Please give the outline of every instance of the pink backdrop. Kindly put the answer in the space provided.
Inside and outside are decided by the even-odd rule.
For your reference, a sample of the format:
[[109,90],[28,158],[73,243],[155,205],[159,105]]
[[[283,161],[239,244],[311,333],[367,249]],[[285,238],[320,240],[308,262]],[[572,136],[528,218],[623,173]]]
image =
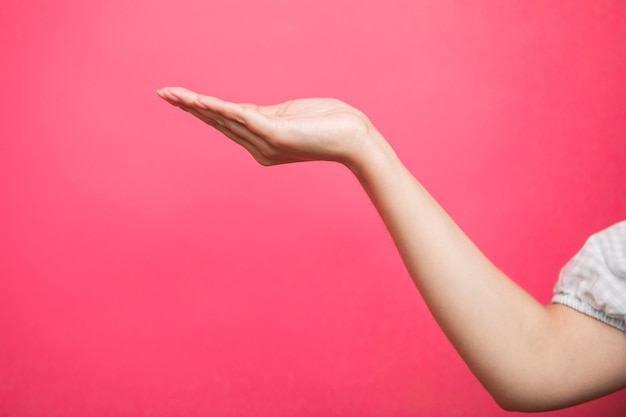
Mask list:
[[[558,270],[590,234],[626,216],[626,9],[621,1],[388,0],[368,2],[353,0],[292,1],[134,0],[82,1],[4,0],[0,12],[0,49],[3,97],[0,112],[0,416],[504,416],[456,354],[430,316],[403,267],[382,224],[355,180],[339,165],[320,163],[262,168],[234,144],[157,98],[153,91],[165,85],[182,85],[225,98],[266,104],[303,96],[336,96],[367,112],[408,166],[492,260],[541,301],[548,302]],[[617,416],[625,413],[626,391],[548,416]]]

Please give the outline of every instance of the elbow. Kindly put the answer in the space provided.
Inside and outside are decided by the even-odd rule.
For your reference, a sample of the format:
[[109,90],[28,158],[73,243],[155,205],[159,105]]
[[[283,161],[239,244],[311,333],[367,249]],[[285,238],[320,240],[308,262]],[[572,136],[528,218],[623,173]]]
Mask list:
[[490,395],[496,403],[502,410],[510,412],[522,412],[526,411],[525,402],[520,400],[517,396],[512,393],[503,393],[498,390],[488,390]]
[[523,412],[527,413],[542,412],[558,409],[575,404],[579,402],[562,395],[562,393],[558,393],[546,386],[539,384],[532,386],[526,386],[521,384],[512,387],[510,386],[506,389],[488,389],[489,393],[500,408],[509,412]]
[[589,396],[581,395],[580,387],[571,380],[565,377],[565,373],[551,366],[545,361],[537,359],[522,361],[514,361],[514,366],[501,366],[497,372],[487,372],[475,373],[479,380],[498,406],[502,409],[509,412],[545,412],[569,406],[585,401]]
[[541,407],[537,407],[535,402],[520,398],[514,396],[506,395],[493,395],[492,393],[492,397],[496,403],[502,410],[510,412],[537,412],[546,411],[546,409]]
[[492,397],[498,406],[503,410],[509,412],[523,412],[527,413],[536,412],[542,412],[551,410],[556,407],[547,407],[539,402],[531,400],[524,398],[517,398],[510,396],[496,396],[492,395]]
[[563,406],[568,397],[567,392],[562,383],[553,377],[551,373],[543,374],[535,370],[530,372],[508,368],[505,372],[499,372],[496,378],[492,373],[490,378],[479,378],[479,380],[498,406],[505,411],[514,412],[540,412],[552,410]]

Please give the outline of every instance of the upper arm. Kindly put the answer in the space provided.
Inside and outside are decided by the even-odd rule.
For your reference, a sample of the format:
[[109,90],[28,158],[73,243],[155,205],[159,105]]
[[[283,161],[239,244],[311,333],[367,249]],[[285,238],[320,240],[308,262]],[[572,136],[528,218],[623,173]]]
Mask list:
[[626,387],[626,333],[566,306],[555,304],[546,307],[549,324],[545,337],[541,338],[540,353],[533,367],[537,373],[531,380],[520,384],[520,389],[508,398],[495,398],[504,408],[522,411],[539,411],[566,407],[594,399]]

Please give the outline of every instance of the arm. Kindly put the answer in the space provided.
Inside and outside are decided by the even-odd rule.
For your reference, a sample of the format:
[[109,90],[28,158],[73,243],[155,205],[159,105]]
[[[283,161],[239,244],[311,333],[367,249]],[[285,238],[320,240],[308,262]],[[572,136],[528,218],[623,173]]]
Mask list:
[[385,222],[410,274],[436,320],[474,374],[503,408],[527,411],[536,411],[563,407],[595,398],[626,386],[626,334],[563,306],[542,306],[494,266],[454,223],[402,164],[386,141],[363,114],[339,101],[326,99],[298,100],[274,106],[237,105],[176,88],[159,91],[161,97],[211,125],[248,150],[258,162],[265,165],[312,160],[332,160],[344,164],[355,174]]
[[542,306],[488,261],[395,157],[375,152],[356,174],[383,218],[413,279],[438,323],[473,372],[502,408],[523,411],[537,411],[564,407],[588,400],[624,387],[626,383],[626,334],[562,305]]

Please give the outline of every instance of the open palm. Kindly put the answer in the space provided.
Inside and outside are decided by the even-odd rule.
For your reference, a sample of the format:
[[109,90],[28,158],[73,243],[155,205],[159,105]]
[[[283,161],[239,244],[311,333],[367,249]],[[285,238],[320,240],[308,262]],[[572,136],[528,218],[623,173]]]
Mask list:
[[299,99],[271,106],[263,106],[231,103],[212,97],[200,95],[182,88],[170,87],[157,92],[162,98],[199,118],[248,150],[259,163],[266,165],[312,160],[331,160],[347,163],[362,146],[368,135],[375,129],[364,114],[352,107],[336,99]]

